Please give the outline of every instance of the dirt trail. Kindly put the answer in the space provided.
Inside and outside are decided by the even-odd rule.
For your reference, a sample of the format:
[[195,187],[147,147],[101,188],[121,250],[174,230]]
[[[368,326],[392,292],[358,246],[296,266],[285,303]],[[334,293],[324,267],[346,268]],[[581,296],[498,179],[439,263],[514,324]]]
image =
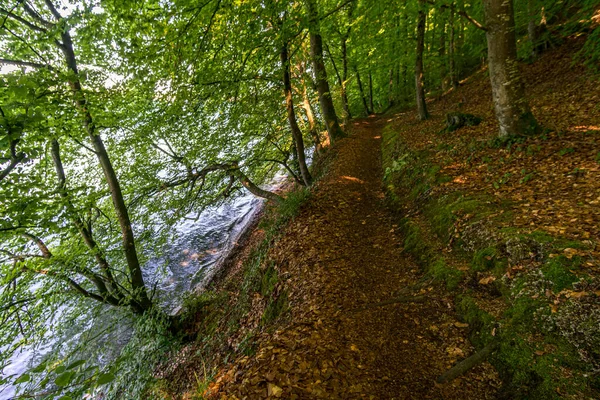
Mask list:
[[[466,338],[468,328],[457,321],[450,298],[441,288],[425,284],[419,268],[402,250],[402,240],[385,205],[381,184],[380,145],[385,119],[372,118],[354,122],[353,135],[341,142],[337,148],[337,157],[326,176],[318,183],[313,196],[271,251],[270,256],[284,281],[282,285],[288,293],[292,317],[279,331],[261,335],[256,355],[238,359],[216,378],[217,398],[354,399],[486,399],[495,397],[500,382],[492,367],[486,362],[448,385],[435,384],[436,377],[473,351]],[[392,299],[417,295],[426,301],[376,305]]]

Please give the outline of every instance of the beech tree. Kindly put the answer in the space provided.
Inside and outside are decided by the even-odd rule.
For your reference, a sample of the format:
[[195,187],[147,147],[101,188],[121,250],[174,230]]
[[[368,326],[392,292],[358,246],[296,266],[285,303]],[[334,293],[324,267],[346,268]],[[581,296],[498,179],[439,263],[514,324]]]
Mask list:
[[537,123],[531,111],[526,97],[517,59],[516,41],[513,4],[512,0],[484,0],[483,4],[485,12],[489,72],[496,116],[498,120],[500,129],[500,136],[524,135],[534,133],[537,129]]

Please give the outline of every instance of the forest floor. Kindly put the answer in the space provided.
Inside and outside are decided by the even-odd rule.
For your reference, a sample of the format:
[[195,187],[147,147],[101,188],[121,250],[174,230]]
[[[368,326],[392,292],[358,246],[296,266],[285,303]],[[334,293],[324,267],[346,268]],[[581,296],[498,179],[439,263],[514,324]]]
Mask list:
[[436,378],[473,350],[466,337],[467,325],[459,322],[453,312],[452,298],[443,289],[428,285],[412,259],[402,251],[402,241],[393,217],[383,201],[381,157],[381,133],[386,119],[372,118],[353,122],[353,134],[336,148],[337,156],[325,177],[319,181],[311,197],[271,250],[270,258],[284,280],[292,321],[256,340],[257,350],[254,355],[241,357],[215,376],[208,392],[217,398],[356,399],[438,399],[493,398],[499,384],[495,370],[488,364],[483,364],[459,379],[445,385],[435,384]]
[[[590,323],[588,311],[575,315],[572,310],[598,310],[597,275],[600,179],[600,111],[597,78],[571,61],[582,40],[573,40],[522,69],[534,114],[547,130],[539,136],[498,144],[489,81],[484,69],[463,82],[459,90],[429,101],[432,118],[424,123],[416,121],[414,109],[352,121],[350,136],[329,149],[326,171],[304,199],[296,216],[271,230],[256,228],[229,272],[207,298],[196,322],[200,327],[197,342],[181,352],[178,362],[162,376],[182,399],[354,399],[439,399],[566,398],[564,391],[575,394],[567,398],[590,398],[590,372],[597,352],[587,353],[588,364],[573,360],[577,337],[557,337],[533,329],[539,315],[559,316],[576,330]],[[502,376],[486,361],[447,384],[436,384],[436,378],[479,348],[495,339],[502,343],[494,365],[503,366]],[[480,125],[442,134],[446,112],[470,112],[484,119]],[[468,241],[473,232],[480,234],[479,243]],[[588,289],[570,285],[588,281]],[[585,339],[596,343],[595,333]]]

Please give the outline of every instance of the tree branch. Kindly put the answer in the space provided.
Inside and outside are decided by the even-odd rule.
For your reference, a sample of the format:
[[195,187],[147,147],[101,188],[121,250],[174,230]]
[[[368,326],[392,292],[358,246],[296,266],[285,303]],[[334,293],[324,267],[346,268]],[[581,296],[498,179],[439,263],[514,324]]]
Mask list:
[[45,33],[48,31],[47,30],[34,24],[20,16],[2,8],[0,8],[0,14],[3,14],[25,25],[31,29],[40,32]]
[[[451,9],[457,14],[461,16],[478,28],[484,31],[486,31],[489,29],[487,27],[480,23],[472,17],[462,10],[457,10],[454,4],[441,4],[443,5],[439,5],[440,8],[445,9]],[[427,3],[434,6],[438,6],[434,1],[429,0],[425,2]]]
[[51,66],[46,64],[42,64],[38,63],[19,60],[16,60],[0,58],[0,64],[8,65],[12,65],[22,67],[30,67],[34,68],[41,69],[45,68],[50,70],[54,70],[55,69]]
[[26,12],[33,18],[44,25],[45,26],[49,28],[54,27],[52,26],[56,25],[42,18],[40,14],[28,5],[26,0],[19,0]]

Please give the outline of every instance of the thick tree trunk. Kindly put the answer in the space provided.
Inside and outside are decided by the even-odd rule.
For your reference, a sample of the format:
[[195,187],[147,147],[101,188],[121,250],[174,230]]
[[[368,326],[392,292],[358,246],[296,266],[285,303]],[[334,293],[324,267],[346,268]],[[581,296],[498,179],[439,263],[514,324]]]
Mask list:
[[500,127],[499,137],[531,134],[537,131],[538,125],[530,110],[528,102],[526,98],[517,60],[517,55],[513,4],[513,0],[483,0],[487,28],[486,32],[488,47],[488,61],[495,111]]
[[364,90],[360,74],[357,68],[355,66],[355,73],[357,78],[357,82],[361,96],[362,101],[366,116],[371,114],[371,112],[369,109],[366,96]]
[[283,69],[283,75],[284,91],[286,102],[287,115],[295,145],[299,168],[303,181],[306,186],[310,186],[312,183],[312,178],[308,169],[305,158],[303,137],[297,122],[294,107],[291,82],[288,49],[288,44],[284,43],[281,49],[280,56]]
[[423,57],[424,49],[425,29],[426,20],[425,5],[423,0],[419,0],[420,9],[419,9],[417,25],[417,40],[416,53],[415,76],[416,100],[419,119],[423,121],[429,118],[425,100],[424,77]]
[[[91,142],[106,179],[122,234],[122,243],[127,262],[129,275],[135,301],[144,311],[151,308],[152,304],[148,296],[136,250],[134,237],[131,224],[119,182],[103,142],[97,131],[95,123],[87,106],[87,101],[79,79],[78,69],[72,41],[69,29],[61,33],[62,42],[59,46],[64,55],[67,66],[71,73],[69,83],[74,96],[75,104],[82,116],[84,127]],[[45,2],[53,16],[59,21],[64,20],[50,0],[46,0]]]
[[327,129],[330,142],[333,143],[337,140],[346,136],[339,124],[331,95],[326,69],[323,56],[323,45],[319,27],[318,12],[315,2],[317,0],[306,0],[309,17],[309,33],[311,48],[311,54],[319,98],[322,113]]

